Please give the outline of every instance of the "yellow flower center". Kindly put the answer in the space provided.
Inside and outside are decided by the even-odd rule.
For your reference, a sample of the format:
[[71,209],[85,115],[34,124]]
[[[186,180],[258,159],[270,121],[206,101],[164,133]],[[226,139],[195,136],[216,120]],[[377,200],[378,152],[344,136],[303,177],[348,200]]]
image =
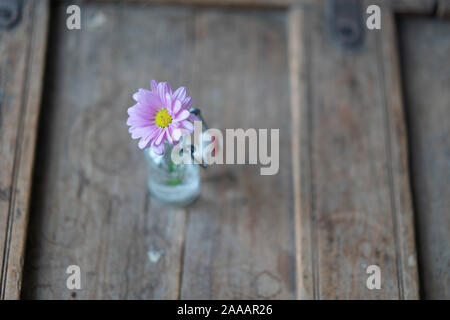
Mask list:
[[173,120],[171,115],[168,112],[166,108],[161,108],[163,109],[158,110],[155,117],[155,121],[156,125],[162,128],[164,128],[168,126],[172,121]]

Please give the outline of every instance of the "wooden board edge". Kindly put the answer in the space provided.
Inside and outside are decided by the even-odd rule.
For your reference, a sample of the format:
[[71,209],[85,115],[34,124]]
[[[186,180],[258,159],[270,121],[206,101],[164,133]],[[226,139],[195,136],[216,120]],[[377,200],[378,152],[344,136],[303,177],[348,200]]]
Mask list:
[[392,208],[394,231],[396,246],[397,266],[399,293],[399,299],[419,299],[418,273],[412,200],[409,174],[407,133],[403,105],[398,46],[397,44],[394,11],[384,10],[382,29],[379,33],[378,44],[379,51],[377,55],[380,60],[385,89],[385,113],[387,152],[392,200]]
[[32,177],[37,131],[45,62],[49,13],[49,0],[36,0],[29,5],[33,6],[31,12],[30,34],[27,52],[26,72],[23,85],[22,108],[23,112],[20,124],[15,163],[17,167],[13,180],[13,189],[14,194],[11,198],[9,232],[7,233],[5,262],[6,267],[4,280],[1,284],[2,292],[1,299],[19,299],[20,295],[25,249],[26,237],[29,214],[29,204],[32,182]]
[[307,121],[305,121],[307,109],[300,106],[307,105],[307,89],[301,83],[309,83],[306,79],[308,73],[307,58],[307,45],[305,42],[307,33],[304,29],[305,21],[304,3],[292,7],[289,12],[288,19],[288,51],[290,75],[292,134],[292,150],[294,201],[295,238],[296,258],[296,298],[310,300],[315,298],[315,269],[312,257],[313,252],[311,244],[315,242],[311,239],[311,230],[313,229],[309,222],[312,221],[311,216],[311,209],[309,204],[301,200],[310,198],[310,170],[307,169],[310,161],[308,151],[304,152],[300,148],[300,144],[307,145],[308,135]]
[[[158,5],[176,5],[198,7],[231,7],[248,8],[271,9],[288,9],[299,4],[309,3],[315,1],[307,0],[87,0],[85,1],[98,2],[119,2]],[[450,10],[448,0],[386,0],[395,13],[406,14],[422,14],[426,15],[433,14],[437,9],[439,14],[449,18]],[[53,0],[56,1],[66,1],[64,0]],[[325,0],[315,0],[324,2]]]
[[[174,5],[197,6],[202,7],[206,6],[213,7],[237,7],[260,8],[267,8],[271,9],[278,8],[287,8],[301,4],[315,2],[310,0],[125,0],[125,2],[131,3],[151,4],[160,5]],[[436,10],[437,1],[445,2],[449,0],[385,0],[389,1],[389,5],[398,13],[419,14],[431,14]],[[87,1],[108,2],[114,1],[119,2],[124,2],[123,0],[89,0]],[[57,0],[61,2],[65,0]],[[327,0],[319,0],[324,2]]]
[[[235,7],[246,8],[244,7],[253,8],[267,8],[271,9],[278,8],[286,8],[290,6],[295,0],[87,0],[93,2],[120,2],[157,5],[177,5],[197,7]],[[66,1],[64,0],[56,0],[59,1]]]
[[[30,194],[31,182],[28,178],[32,173],[36,135],[44,68],[48,20],[48,0],[39,0],[37,5],[35,14],[40,14],[39,19],[34,19],[33,30],[33,39],[29,64],[29,73],[25,79],[29,88],[25,98],[25,107],[27,111],[24,117],[24,129],[22,139],[19,148],[28,152],[21,153],[18,160],[19,168],[17,175],[17,189],[22,191],[15,196],[14,213],[22,212],[15,215],[10,235],[8,268],[6,275],[5,294],[2,298],[11,299],[16,299],[20,297],[20,292],[26,233],[28,217],[28,205]],[[306,99],[306,92],[299,87],[299,78],[304,77],[302,64],[305,47],[300,44],[301,39],[290,31],[289,36],[291,72],[291,106],[293,126],[301,133],[306,131],[301,124],[302,115],[300,115],[298,106]],[[406,184],[406,190],[410,190],[408,172],[396,172],[394,167],[394,187],[398,188],[396,199],[401,209],[398,218],[400,224],[412,222],[412,211],[410,201],[410,194],[402,195],[402,185]],[[308,272],[302,268],[300,263],[297,267],[297,298],[313,298],[313,279],[303,277]],[[397,96],[390,97],[388,102],[394,109],[390,115],[390,124],[391,131],[399,126],[404,128],[403,113],[400,91]],[[395,168],[400,163],[407,162],[407,156],[406,143],[396,143],[397,139],[402,139],[395,132],[391,132],[395,141],[392,154]],[[405,298],[417,298],[417,285],[406,285],[406,278],[411,277],[417,279],[417,269],[402,276],[402,280],[405,286]],[[407,265],[409,261],[415,260],[415,245],[401,243],[402,265]],[[301,27],[303,14],[298,6],[293,6],[289,14],[289,27]],[[293,144],[293,156],[298,158],[299,167],[294,168],[294,176],[300,177],[305,156],[300,156],[297,142],[294,149],[295,138]],[[299,199],[295,199],[295,209],[296,229],[300,224],[301,218],[300,213],[307,214],[307,210],[299,210],[302,205]],[[306,192],[307,186],[303,186],[294,178],[295,195]],[[307,235],[296,232],[297,253]],[[224,1],[214,2],[215,6],[220,5],[251,3],[251,1]],[[206,0],[194,0],[189,3],[211,5],[214,1]],[[158,1],[152,0],[156,3],[182,3],[186,5],[186,1]],[[280,7],[289,6],[290,1],[282,1]],[[396,11],[405,12],[405,7],[394,7]],[[389,33],[393,32],[393,27],[389,21],[388,27]],[[384,69],[390,69],[389,63],[396,64],[392,61],[384,65]],[[302,262],[302,255],[297,255],[297,263]],[[398,59],[396,52],[391,53],[391,58]],[[271,1],[263,1],[258,3],[274,3]],[[394,19],[390,13],[388,20]],[[398,69],[393,76],[398,77]],[[395,79],[387,79],[392,84]],[[414,259],[409,258],[412,251]],[[306,139],[300,133],[300,139]],[[383,50],[390,49],[383,46]],[[412,236],[407,234],[408,239]]]

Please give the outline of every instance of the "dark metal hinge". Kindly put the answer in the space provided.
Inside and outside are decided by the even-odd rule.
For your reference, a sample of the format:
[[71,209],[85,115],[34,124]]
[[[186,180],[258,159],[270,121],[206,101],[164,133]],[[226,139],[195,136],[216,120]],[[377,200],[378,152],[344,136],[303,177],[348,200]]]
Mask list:
[[21,0],[0,0],[0,29],[10,29],[20,20],[21,16]]
[[332,36],[339,44],[345,48],[355,48],[359,47],[363,44],[364,36],[364,25],[360,0],[328,0],[328,14],[329,24]]

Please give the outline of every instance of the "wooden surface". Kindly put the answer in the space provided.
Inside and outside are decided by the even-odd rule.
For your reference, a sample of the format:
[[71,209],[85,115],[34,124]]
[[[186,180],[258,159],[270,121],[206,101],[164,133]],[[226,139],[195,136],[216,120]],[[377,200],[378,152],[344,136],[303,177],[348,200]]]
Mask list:
[[450,293],[450,183],[450,92],[450,22],[423,18],[409,18],[400,20],[400,25],[403,78],[405,86],[405,109],[408,116],[413,190],[417,223],[419,263],[421,274],[421,297],[429,299],[450,299]]
[[[23,297],[51,299],[178,298],[186,299],[231,298],[281,299],[418,298],[418,290],[411,203],[409,191],[406,142],[393,15],[387,8],[383,15],[383,31],[366,32],[363,48],[348,53],[332,41],[326,25],[324,0],[298,4],[288,11],[153,6],[148,4],[82,3],[83,20],[82,31],[69,31],[65,28],[66,4],[59,2],[52,15],[49,55],[36,161]],[[202,197],[187,209],[167,209],[151,199],[146,191],[145,166],[142,155],[126,132],[126,107],[132,104],[131,95],[137,88],[148,86],[151,78],[186,85],[213,128],[280,128],[280,172],[274,176],[260,176],[257,166],[215,166],[204,172]],[[74,263],[82,269],[82,290],[71,291],[66,288],[66,268]],[[379,264],[382,274],[382,290],[367,290],[366,266]]]
[[0,299],[14,299],[19,298],[22,278],[22,270],[25,252],[24,248],[28,218],[28,205],[30,196],[38,116],[39,112],[46,43],[48,12],[48,6],[47,1],[28,1],[24,6],[19,21],[9,28],[0,30],[0,261],[1,265],[0,282]]
[[[199,7],[220,7],[261,8],[286,8],[290,6],[296,0],[125,0],[131,3],[135,2],[149,4],[172,5],[190,6]],[[117,2],[121,1],[124,2],[124,0],[96,0],[96,1],[101,2]],[[66,0],[59,0],[64,1]]]
[[[24,298],[241,298],[295,298],[295,255],[291,205],[292,193],[291,188],[289,89],[286,48],[285,17],[284,12],[194,9],[182,7],[169,8],[138,5],[95,4],[82,5],[86,26],[82,33],[65,30],[65,6],[59,6],[54,12],[51,28],[50,67],[48,71],[36,166],[24,291]],[[187,85],[197,106],[201,107],[211,127],[222,128],[256,127],[281,129],[281,168],[278,176],[260,177],[258,167],[230,166],[211,168],[205,173],[202,198],[187,209],[168,209],[157,204],[147,193],[143,154],[131,140],[125,126],[127,106],[132,104],[131,94],[139,87],[148,87],[152,77],[162,80],[170,79],[174,85]],[[82,272],[82,290],[73,293],[66,288],[66,267],[71,264],[80,265]]]
[[192,80],[188,83],[199,106],[205,109],[204,113],[208,120],[208,125],[214,128],[280,128],[280,170],[276,176],[261,176],[258,166],[239,166],[235,165],[211,167],[205,173],[202,199],[188,211],[183,265],[181,299],[222,298],[290,299],[295,298],[295,254],[293,226],[291,177],[289,88],[286,27],[286,16],[284,12],[204,10],[194,14],[193,38]]
[[[299,293],[299,297],[313,297],[317,299],[349,299],[354,298],[413,299],[418,297],[417,273],[406,155],[406,137],[401,103],[393,20],[392,14],[383,13],[382,31],[366,32],[363,47],[352,51],[344,50],[330,39],[324,9],[316,0],[294,11],[291,21],[292,47],[294,51],[291,57],[295,65],[297,58],[302,62],[293,69],[294,94],[292,99],[293,127],[297,129],[294,147],[294,163],[300,164],[294,172],[295,191],[296,197],[295,211],[297,231],[297,268],[303,283]],[[368,290],[366,286],[366,267],[373,264],[380,266],[382,273],[382,290]]]
[[[312,1],[310,0],[92,0],[99,2],[121,2],[149,4],[176,5],[202,7],[229,7],[252,8],[263,8],[267,9],[280,8],[288,9],[293,5],[300,3],[307,3]],[[383,3],[398,13],[419,14],[433,14],[437,7],[441,7],[442,11],[447,12],[447,2],[450,0],[384,0]],[[64,2],[65,0],[54,0]]]
[[[47,299],[234,299],[415,299],[419,297],[418,269],[420,273],[420,298],[449,298],[449,242],[450,216],[448,163],[450,151],[449,86],[450,27],[444,20],[407,17],[399,23],[404,90],[402,94],[394,12],[447,16],[447,0],[364,2],[382,4],[382,31],[367,31],[361,48],[348,50],[339,45],[329,30],[325,0],[218,0],[177,0],[164,2],[181,6],[160,6],[149,0],[126,2],[81,1],[82,31],[69,31],[66,27],[66,8],[72,1],[55,1],[51,12],[47,66],[43,82],[49,11],[47,1],[27,1],[18,23],[0,34],[0,298],[13,299],[21,297]],[[153,200],[147,192],[144,157],[126,131],[126,108],[132,104],[131,94],[139,87],[148,87],[151,77],[187,87],[212,128],[280,128],[280,172],[274,176],[260,176],[258,166],[214,166],[203,172],[203,191],[200,199],[186,209],[168,208]],[[81,266],[82,290],[66,289],[66,268],[73,264]],[[381,267],[382,290],[368,290],[366,267],[373,264]],[[25,237],[28,243],[22,280]],[[416,241],[419,253],[419,265],[416,260]]]

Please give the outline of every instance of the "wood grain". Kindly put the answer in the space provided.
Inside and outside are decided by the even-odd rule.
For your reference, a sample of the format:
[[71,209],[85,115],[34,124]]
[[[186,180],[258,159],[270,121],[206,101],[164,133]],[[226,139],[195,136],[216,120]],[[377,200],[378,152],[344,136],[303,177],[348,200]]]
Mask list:
[[296,252],[296,299],[314,299],[313,267],[311,261],[312,254],[311,237],[311,224],[306,222],[311,220],[311,214],[310,207],[307,202],[303,202],[302,199],[308,199],[309,195],[310,175],[308,170],[301,170],[309,167],[309,158],[302,155],[308,151],[302,146],[307,146],[309,137],[307,128],[305,126],[305,110],[308,110],[304,106],[308,104],[307,97],[308,93],[306,83],[308,83],[308,60],[306,43],[302,41],[306,31],[303,21],[305,7],[297,5],[290,10],[288,26],[289,44],[290,93],[292,140],[291,148],[292,156],[292,173],[293,187],[295,236]]
[[[65,25],[67,3],[58,5],[53,10],[50,39],[50,53],[37,154],[30,227],[23,297],[46,299],[176,299],[179,294],[180,265],[185,215],[184,209],[166,208],[153,201],[147,193],[145,164],[143,155],[128,135],[126,123],[126,109],[133,104],[132,95],[139,87],[148,87],[152,77],[162,80],[170,79],[177,84],[185,83],[191,67],[186,61],[190,48],[188,28],[191,17],[189,10],[156,8],[139,5],[123,6],[115,4],[82,3],[83,17],[82,31],[68,31]],[[66,288],[66,268],[70,265],[79,265],[82,273],[82,290],[71,291]]]
[[[302,48],[296,51],[300,64],[290,71],[295,73],[291,78],[299,93],[291,96],[299,102],[292,101],[294,127],[298,127],[300,147],[293,146],[294,158],[300,159],[300,181],[295,189],[297,234],[298,279],[302,279],[297,290],[299,298],[335,299],[409,299],[418,297],[417,273],[411,203],[408,184],[407,143],[403,119],[393,18],[389,8],[383,6],[382,31],[366,31],[363,47],[353,50],[347,50],[336,44],[328,29],[324,1],[312,1],[299,7],[299,11],[291,16],[290,33],[298,32],[290,38],[292,48]],[[366,286],[366,266],[377,264],[382,271],[382,290],[369,290]]]
[[418,247],[422,298],[429,299],[450,299],[450,250],[449,246],[450,238],[450,167],[450,142],[448,138],[450,134],[450,94],[448,90],[450,86],[450,22],[436,19],[418,18],[405,18],[400,20],[400,26],[403,79],[405,86],[405,105],[408,117],[411,159],[412,183],[416,213],[416,224],[418,236]]
[[22,279],[22,271],[25,252],[25,242],[28,219],[28,209],[31,185],[38,117],[43,76],[47,29],[48,13],[48,1],[29,1],[23,6],[19,21],[9,28],[0,31],[0,168],[0,258],[1,264],[0,299],[17,299],[20,295]]
[[[82,33],[65,29],[65,3],[55,7],[51,26],[49,67],[39,139],[23,297],[52,299],[179,298],[291,298],[295,295],[293,235],[290,204],[290,183],[289,93],[284,16],[282,12],[199,9],[183,7],[161,7],[139,4],[121,5],[115,4],[81,3],[84,20]],[[188,209],[170,209],[156,203],[147,195],[144,158],[128,135],[126,125],[126,107],[132,104],[131,95],[138,87],[148,87],[150,78],[170,81],[175,85],[186,85],[213,128],[281,128],[282,153],[280,174],[272,177],[259,176],[259,167],[237,166],[210,168],[205,174],[202,198]],[[66,288],[66,268],[72,264],[80,265],[82,272],[82,290],[72,292]]]
[[291,299],[295,297],[295,268],[294,233],[292,221],[291,159],[290,152],[291,143],[287,49],[285,14],[281,12],[220,11],[206,10],[197,13],[194,17],[193,34],[193,78],[191,82],[197,103],[204,108],[211,127],[222,129],[231,128],[280,128],[280,166],[278,174],[273,176],[260,176],[259,166],[245,166],[231,165],[211,167],[206,170],[202,198],[188,212],[181,298],[186,299]]
[[[310,0],[91,0],[89,1],[106,2],[122,2],[148,4],[173,5],[183,6],[206,7],[229,7],[252,8],[263,8],[272,9],[281,8],[288,9],[293,5],[300,3],[307,3],[312,1]],[[385,0],[384,3],[391,7],[394,10],[399,13],[418,14],[432,14],[436,8],[437,4],[440,1],[440,7],[447,8],[446,3],[447,0]],[[64,2],[66,0],[56,0]],[[448,12],[445,8],[444,12]]]
[[[145,3],[149,4],[170,5],[192,6],[197,7],[220,7],[261,8],[285,8],[289,6],[294,0],[124,0],[132,3]],[[106,2],[117,1],[115,2],[123,1],[123,0],[96,0],[94,1]]]
[[[23,298],[68,299],[167,298],[202,299],[287,299],[296,297],[302,299],[418,299],[418,286],[412,210],[409,187],[407,142],[402,103],[393,9],[403,12],[432,13],[434,1],[383,2],[382,31],[366,31],[362,48],[348,51],[337,45],[327,27],[325,1],[299,1],[288,11],[238,9],[234,7],[287,7],[289,1],[167,1],[188,6],[159,7],[150,1],[116,2],[79,2],[83,16],[82,31],[70,31],[65,28],[65,10],[69,2],[57,2],[53,11],[50,38],[51,43],[37,153]],[[167,208],[152,200],[146,192],[144,160],[125,130],[126,107],[132,104],[131,95],[136,88],[147,87],[150,78],[186,85],[211,126],[217,128],[280,128],[280,172],[273,177],[261,176],[256,166],[217,166],[204,171],[204,187],[201,199],[186,209]],[[66,288],[66,268],[74,263],[82,269],[82,291],[71,291]],[[365,268],[371,264],[380,265],[382,274],[382,290],[367,290]],[[197,8],[211,5],[222,8]]]

